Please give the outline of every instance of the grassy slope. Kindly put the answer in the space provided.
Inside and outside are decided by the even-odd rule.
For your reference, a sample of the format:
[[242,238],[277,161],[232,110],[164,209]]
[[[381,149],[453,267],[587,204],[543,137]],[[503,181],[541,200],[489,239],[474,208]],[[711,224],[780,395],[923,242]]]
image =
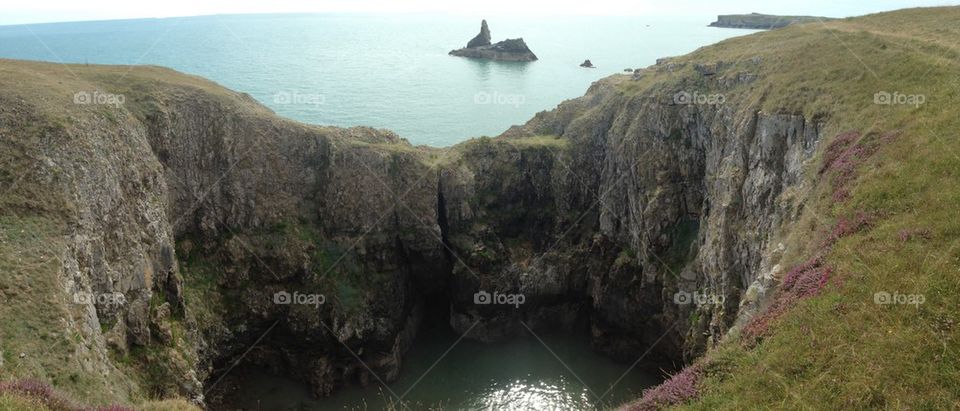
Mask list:
[[[138,378],[137,373],[120,363],[119,368],[101,376],[94,364],[102,361],[91,348],[94,343],[79,331],[86,318],[83,306],[72,303],[63,283],[66,277],[60,260],[67,252],[70,223],[75,207],[64,191],[56,189],[62,177],[56,168],[42,162],[71,160],[59,157],[73,146],[91,144],[77,137],[93,116],[122,121],[116,110],[107,107],[73,105],[73,95],[76,91],[123,93],[134,99],[176,83],[177,87],[203,89],[216,99],[240,101],[242,96],[219,87],[211,82],[157,67],[75,66],[4,60],[0,59],[0,215],[0,369],[0,382],[30,378],[53,384],[68,400],[92,404],[133,403],[143,407],[167,407],[169,403],[147,401],[148,394],[129,377]],[[22,400],[5,393],[3,409],[19,409],[12,405]],[[134,111],[149,108],[129,99],[127,107]],[[254,105],[247,105],[252,112],[269,115],[269,111]]]
[[6,410],[11,411],[16,410],[49,411],[51,410],[40,401],[33,398],[4,393],[5,394],[0,394],[0,410]]
[[[856,167],[849,199],[841,201],[832,196],[835,173],[817,174],[818,164],[812,164],[810,198],[802,218],[791,227],[783,271],[813,257],[837,220],[863,212],[876,217],[867,228],[836,243],[825,258],[834,271],[828,284],[817,296],[802,301],[773,323],[772,333],[754,348],[747,348],[735,334],[707,355],[708,373],[699,399],[686,407],[700,409],[750,409],[761,408],[848,409],[877,408],[916,409],[960,407],[960,223],[960,76],[960,7],[904,10],[852,19],[802,25],[728,40],[673,60],[677,62],[734,62],[733,70],[759,72],[761,78],[749,86],[726,90],[699,89],[701,93],[724,92],[728,101],[753,109],[804,114],[809,118],[826,113],[826,142],[821,143],[821,152],[839,131],[860,130],[864,135],[898,130],[899,138],[879,143],[879,150]],[[657,73],[637,82],[622,80],[623,90],[639,92],[679,82],[691,73],[690,64],[679,73]],[[874,104],[874,94],[881,91],[925,95],[925,103],[919,106]],[[924,295],[922,306],[874,304],[874,292]],[[750,58],[761,57],[760,66],[750,64]]]
[[[77,330],[76,323],[83,320],[83,314],[63,291],[60,258],[65,251],[66,217],[72,207],[60,192],[38,182],[47,179],[56,181],[57,175],[45,175],[37,163],[60,146],[72,143],[66,138],[64,113],[56,113],[51,107],[25,112],[22,106],[4,103],[0,109],[0,185],[0,357],[0,379],[35,378],[50,382],[78,397],[98,404],[129,398],[129,382],[119,375],[97,376],[87,370],[86,363],[96,360],[87,348],[85,339]],[[57,92],[57,82],[40,81],[37,85],[24,84],[23,77],[9,72],[0,63],[0,87],[7,91],[2,94],[5,103],[27,95],[29,88],[40,87],[47,92]]]

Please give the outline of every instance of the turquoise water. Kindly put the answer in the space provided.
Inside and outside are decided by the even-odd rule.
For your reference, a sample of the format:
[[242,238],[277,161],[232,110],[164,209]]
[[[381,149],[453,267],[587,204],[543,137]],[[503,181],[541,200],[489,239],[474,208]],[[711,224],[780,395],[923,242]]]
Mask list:
[[659,382],[655,373],[641,368],[615,362],[597,354],[580,338],[540,335],[542,342],[535,337],[522,338],[499,344],[487,344],[466,340],[458,342],[456,336],[448,332],[432,330],[420,336],[404,358],[399,379],[384,390],[373,378],[367,389],[352,385],[336,392],[331,397],[318,400],[311,398],[307,387],[301,383],[253,369],[237,369],[232,372],[243,373],[242,382],[230,390],[234,395],[230,404],[213,407],[224,410],[246,409],[251,410],[381,410],[389,399],[401,397],[410,410],[430,409],[439,406],[446,410],[585,410],[608,409],[638,397],[642,390]]
[[[206,77],[230,88],[247,93],[280,114],[307,123],[342,126],[364,125],[392,129],[415,144],[446,146],[480,135],[497,135],[513,124],[521,124],[537,112],[553,108],[563,100],[582,95],[592,81],[627,69],[650,65],[659,57],[682,54],[725,38],[745,34],[753,31],[705,27],[715,16],[671,18],[633,17],[487,17],[494,41],[521,36],[541,60],[525,64],[471,60],[446,55],[449,50],[463,46],[479,29],[480,17],[449,15],[293,14],[287,15],[239,15],[6,26],[0,26],[0,57],[74,63],[131,64],[155,64]],[[591,59],[596,69],[577,67],[585,59]]]

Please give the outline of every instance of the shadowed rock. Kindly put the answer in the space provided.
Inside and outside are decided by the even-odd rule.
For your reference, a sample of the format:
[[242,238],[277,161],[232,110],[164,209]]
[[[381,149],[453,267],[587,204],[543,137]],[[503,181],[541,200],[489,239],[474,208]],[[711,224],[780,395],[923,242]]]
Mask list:
[[468,43],[466,47],[471,48],[486,46],[491,45],[491,36],[486,20],[482,20],[480,32],[472,39]]
[[504,40],[493,44],[490,43],[490,32],[485,19],[481,24],[481,30],[479,34],[467,43],[467,47],[449,52],[450,55],[473,58],[478,58],[505,61],[534,61],[538,59],[534,53],[528,48],[522,38]]

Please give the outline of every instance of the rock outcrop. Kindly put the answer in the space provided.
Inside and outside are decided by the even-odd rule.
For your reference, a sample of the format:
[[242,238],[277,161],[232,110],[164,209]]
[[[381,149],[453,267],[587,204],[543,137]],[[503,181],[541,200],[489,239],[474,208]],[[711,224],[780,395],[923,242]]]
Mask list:
[[454,50],[449,52],[450,55],[464,57],[505,61],[533,61],[537,60],[537,56],[531,51],[522,38],[504,40],[490,45],[490,32],[485,19],[481,24],[481,31],[477,36],[470,40],[465,48]]
[[580,67],[589,68],[595,68],[595,67],[592,62],[588,59],[583,61],[580,65]]

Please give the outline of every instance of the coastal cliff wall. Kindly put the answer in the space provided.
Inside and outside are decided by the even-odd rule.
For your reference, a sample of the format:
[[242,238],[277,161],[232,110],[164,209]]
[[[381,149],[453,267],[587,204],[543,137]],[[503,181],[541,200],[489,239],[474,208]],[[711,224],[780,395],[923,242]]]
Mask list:
[[[128,102],[123,107],[70,107],[71,123],[59,127],[54,152],[46,147],[34,180],[53,175],[65,205],[61,281],[68,297],[81,293],[125,296],[124,304],[92,302],[71,307],[101,366],[135,381],[128,395],[185,395],[200,401],[221,401],[231,377],[229,372],[240,360],[299,376],[321,397],[344,385],[395,379],[428,305],[456,330],[478,340],[493,341],[519,336],[531,330],[563,329],[589,337],[597,349],[628,362],[650,349],[649,363],[676,369],[722,337],[745,304],[755,304],[768,286],[777,251],[777,230],[795,215],[802,202],[803,171],[820,138],[820,123],[803,115],[767,113],[743,104],[677,104],[675,84],[652,87],[640,93],[624,93],[622,83],[636,81],[624,75],[598,82],[583,97],[567,102],[494,139],[481,138],[447,149],[415,148],[386,130],[315,127],[280,119],[247,97],[208,83],[183,84],[176,73],[149,67],[121,84],[105,80],[85,86],[117,90],[133,80],[147,85],[123,89]],[[516,293],[526,296],[521,306],[477,305],[474,299],[477,292]],[[277,303],[279,293],[323,295],[322,305]],[[677,295],[719,295],[721,303],[689,304]],[[716,87],[737,87],[726,75],[711,78]],[[22,99],[22,111],[40,111]]]
[[[279,118],[249,97],[199,78],[156,67],[65,65],[0,60],[0,375],[5,380],[39,379],[89,404],[141,404],[144,398],[182,396],[214,406],[229,398],[240,367],[251,363],[308,382],[318,397],[350,384],[374,384],[394,378],[421,324],[441,322],[473,339],[495,341],[535,332],[566,330],[618,359],[668,371],[683,369],[624,409],[651,409],[689,401],[692,408],[948,408],[958,400],[949,347],[956,342],[957,247],[957,144],[955,31],[958,7],[909,10],[786,28],[735,38],[595,83],[586,93],[494,138],[476,138],[450,148],[413,147],[389,131],[308,126]],[[520,304],[489,304],[483,293],[522,294]]]
[[[533,324],[543,320],[545,307],[555,306],[554,321],[568,320],[558,302],[586,307],[595,348],[627,361],[651,347],[662,363],[675,365],[693,358],[724,335],[742,310],[754,311],[770,287],[782,245],[778,241],[782,225],[796,218],[804,199],[804,171],[821,138],[822,121],[801,115],[769,113],[735,104],[685,104],[673,100],[682,89],[669,86],[634,95],[623,94],[614,82],[597,82],[587,95],[540,114],[524,126],[513,129],[501,138],[518,141],[544,135],[554,136],[565,144],[517,151],[511,162],[519,169],[513,180],[490,170],[497,156],[484,153],[475,164],[472,186],[502,187],[491,202],[482,189],[474,189],[476,215],[464,216],[460,203],[449,200],[463,197],[462,193],[445,194],[452,227],[489,227],[503,214],[522,209],[526,214],[492,229],[496,238],[459,247],[460,255],[471,255],[469,249],[505,250],[487,279],[500,279],[499,288],[521,292],[543,302],[513,314],[514,322],[486,314],[464,297],[454,303],[452,322],[462,331],[479,318],[484,330],[497,329],[496,334],[522,333],[521,319]],[[475,272],[454,272],[455,278],[470,284]],[[709,296],[707,305],[689,300],[697,296]],[[528,233],[506,234],[527,226],[536,227]],[[491,236],[454,234],[477,240]],[[548,151],[548,161],[532,155]],[[483,266],[483,261],[467,261],[468,266]]]

